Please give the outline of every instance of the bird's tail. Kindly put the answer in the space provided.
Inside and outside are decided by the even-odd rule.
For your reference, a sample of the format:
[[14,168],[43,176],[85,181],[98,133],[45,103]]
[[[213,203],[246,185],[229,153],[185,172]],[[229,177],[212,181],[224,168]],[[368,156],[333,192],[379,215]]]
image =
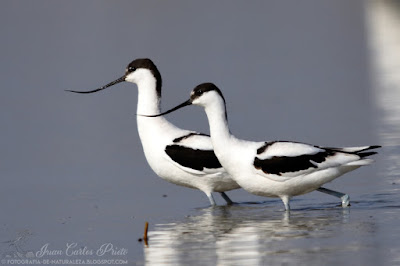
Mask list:
[[336,148],[332,148],[333,150],[345,153],[357,155],[361,158],[360,159],[346,164],[348,166],[362,166],[371,164],[374,160],[373,159],[365,158],[372,155],[377,154],[377,152],[375,151],[369,151],[375,149],[382,147],[378,145],[373,145],[371,146],[354,147]]
[[[367,151],[374,149],[380,148],[382,146],[377,145],[374,145],[370,146],[353,147],[337,148],[326,148],[333,150],[348,153],[357,154],[359,155],[364,152]],[[369,154],[363,157],[371,155],[378,153],[376,152],[369,152],[364,154]]]

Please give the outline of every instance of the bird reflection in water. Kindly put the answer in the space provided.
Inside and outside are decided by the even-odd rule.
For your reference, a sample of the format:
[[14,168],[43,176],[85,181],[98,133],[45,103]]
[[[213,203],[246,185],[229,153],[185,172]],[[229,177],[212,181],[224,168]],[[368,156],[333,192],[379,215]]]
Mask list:
[[185,217],[182,221],[155,225],[149,233],[149,246],[144,248],[146,265],[172,264],[177,265],[192,265],[197,263],[215,265],[229,265],[244,262],[248,265],[257,265],[270,264],[276,262],[282,263],[282,253],[287,262],[294,262],[295,256],[286,256],[291,254],[306,253],[310,254],[323,251],[332,252],[337,248],[349,250],[350,246],[324,247],[324,239],[334,238],[349,219],[349,209],[335,208],[324,211],[320,209],[288,213],[271,209],[265,205],[245,205],[241,204],[229,207],[225,206],[197,210],[198,215]]

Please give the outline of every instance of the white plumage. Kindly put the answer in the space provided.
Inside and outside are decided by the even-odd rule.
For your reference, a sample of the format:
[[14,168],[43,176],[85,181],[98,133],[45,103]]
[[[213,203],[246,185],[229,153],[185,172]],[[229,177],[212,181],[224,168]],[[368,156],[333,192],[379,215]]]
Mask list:
[[[137,126],[144,153],[148,163],[154,172],[163,179],[174,184],[203,191],[207,196],[211,204],[216,205],[211,192],[219,192],[228,204],[232,203],[231,199],[223,192],[236,189],[240,187],[227,173],[220,164],[214,153],[210,137],[206,135],[192,131],[184,130],[175,126],[162,117],[152,119],[141,116],[137,116]],[[90,91],[69,91],[77,93],[91,93],[96,92],[125,81],[137,84],[138,88],[138,93],[137,114],[160,114],[161,87],[162,83],[160,72],[150,59],[136,59],[128,65],[124,76],[100,88]]]
[[286,141],[256,142],[241,140],[235,137],[230,133],[227,120],[225,101],[221,92],[213,83],[205,83],[198,86],[192,91],[190,99],[186,102],[160,115],[168,113],[187,105],[193,104],[204,107],[209,121],[211,138],[215,153],[222,165],[237,183],[247,191],[255,195],[281,198],[287,210],[290,209],[289,201],[291,197],[307,193],[316,190],[342,197],[342,193],[328,190],[320,187],[340,176],[361,166],[370,164],[373,160],[365,158],[376,153],[368,151],[380,146],[349,147],[345,148],[326,148],[302,143]]

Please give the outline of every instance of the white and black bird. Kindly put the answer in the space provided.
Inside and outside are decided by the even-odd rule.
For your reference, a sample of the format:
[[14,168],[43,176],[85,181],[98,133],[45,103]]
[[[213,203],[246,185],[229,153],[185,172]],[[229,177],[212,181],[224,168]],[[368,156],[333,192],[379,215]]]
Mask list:
[[[211,140],[208,135],[192,131],[181,129],[168,122],[164,117],[160,117],[153,119],[137,116],[137,126],[144,153],[148,163],[154,172],[163,179],[174,184],[203,191],[207,196],[211,204],[216,205],[211,192],[219,192],[224,199],[228,204],[232,204],[231,199],[223,192],[240,188],[240,186],[231,178],[220,164],[213,151]],[[114,85],[125,81],[137,84],[138,90],[138,94],[137,113],[144,113],[159,114],[160,110],[162,81],[160,73],[154,63],[149,59],[136,59],[129,64],[126,68],[125,74],[116,80],[100,88],[90,91],[67,91],[78,93],[91,93],[103,90]]]
[[228,125],[225,100],[220,90],[213,83],[204,83],[197,86],[191,93],[189,100],[161,114],[146,116],[155,117],[166,114],[191,104],[204,107],[209,122],[211,138],[215,153],[221,164],[230,175],[242,188],[251,193],[259,196],[274,197],[279,197],[284,203],[286,210],[290,210],[289,198],[317,190],[340,197],[344,197],[342,193],[326,189],[321,186],[348,172],[365,165],[371,164],[373,160],[366,157],[377,153],[369,150],[381,147],[373,146],[338,148],[328,148],[296,142],[286,141],[257,142],[242,140],[237,138],[231,134]]

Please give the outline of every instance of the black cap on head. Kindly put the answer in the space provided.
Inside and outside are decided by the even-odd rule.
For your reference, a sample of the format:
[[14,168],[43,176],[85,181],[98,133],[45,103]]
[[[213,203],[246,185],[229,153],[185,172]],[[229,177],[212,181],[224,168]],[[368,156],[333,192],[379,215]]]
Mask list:
[[215,84],[209,82],[207,83],[203,83],[195,87],[192,92],[190,99],[192,101],[197,98],[201,96],[204,93],[210,91],[216,91],[221,97],[224,101],[225,102],[224,96],[223,96],[221,91],[220,90]]
[[147,58],[142,58],[144,59],[136,59],[129,64],[126,68],[125,75],[129,75],[130,73],[135,71],[135,70],[140,68],[149,69],[152,73],[156,79],[156,88],[158,96],[161,96],[161,92],[162,80],[160,73],[157,68],[155,64],[151,60]]

